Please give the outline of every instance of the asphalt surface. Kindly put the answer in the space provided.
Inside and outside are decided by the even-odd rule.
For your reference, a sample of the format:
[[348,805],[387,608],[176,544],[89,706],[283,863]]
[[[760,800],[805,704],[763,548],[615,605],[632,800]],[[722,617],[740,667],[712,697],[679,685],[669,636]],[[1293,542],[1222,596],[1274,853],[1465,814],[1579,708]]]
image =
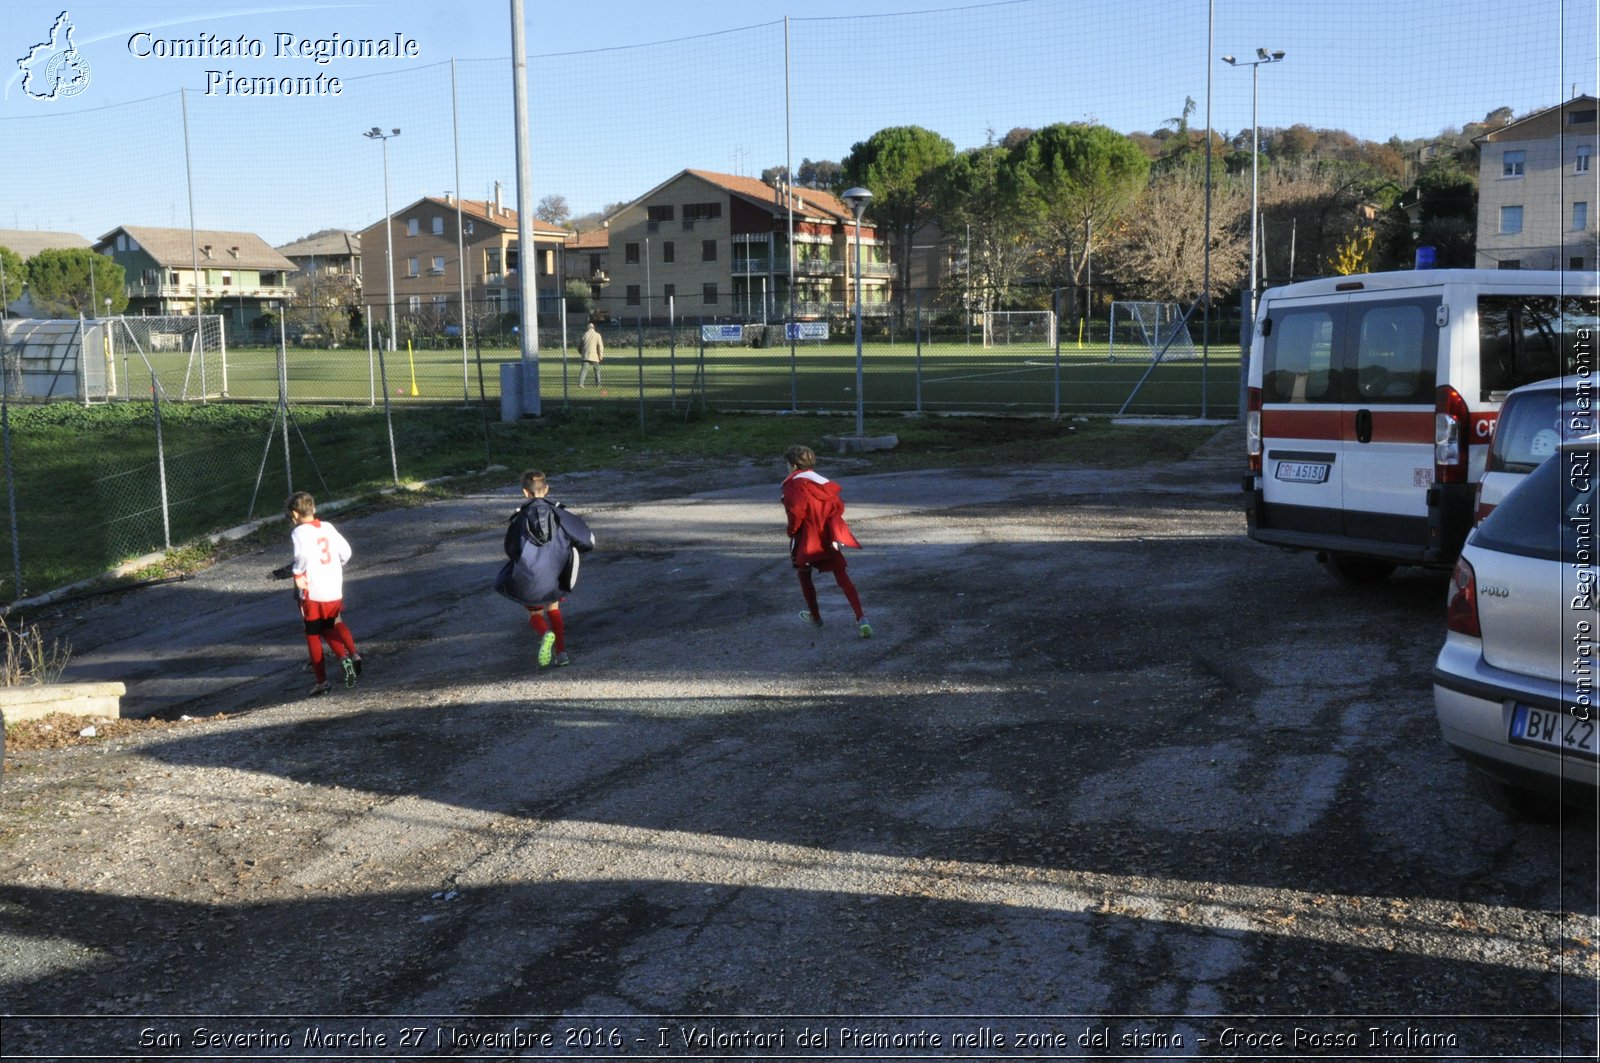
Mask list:
[[77,648],[69,678],[124,680],[127,711],[199,717],[112,742],[10,755],[0,799],[0,1054],[51,1057],[920,1058],[1532,1058],[1596,1053],[1596,820],[1578,811],[1551,825],[1509,822],[1483,804],[1436,732],[1428,672],[1442,636],[1443,576],[1409,572],[1375,588],[1342,587],[1306,557],[1269,550],[1244,537],[1235,442],[1225,436],[1193,462],[1125,471],[1052,467],[853,476],[836,464],[862,550],[851,562],[877,637],[859,639],[838,590],[820,579],[825,627],[809,629],[784,551],[776,467],[556,478],[552,494],[586,516],[601,540],[566,608],[573,666],[540,674],[523,613],[489,591],[515,489],[338,522],[354,546],[347,614],[368,664],[358,687],[310,700],[292,604],[267,576],[281,552],[229,559],[192,580],[65,607],[54,621]]

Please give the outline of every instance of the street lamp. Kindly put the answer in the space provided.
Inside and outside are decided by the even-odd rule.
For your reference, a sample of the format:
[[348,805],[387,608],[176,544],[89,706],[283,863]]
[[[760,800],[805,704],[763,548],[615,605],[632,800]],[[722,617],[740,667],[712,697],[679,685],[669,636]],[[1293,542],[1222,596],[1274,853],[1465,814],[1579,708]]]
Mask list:
[[387,157],[387,140],[399,136],[402,130],[394,127],[387,135],[378,127],[373,127],[362,135],[366,138],[382,142],[384,200],[387,249],[387,291],[390,351],[397,350],[396,343],[397,328],[393,262],[392,219],[390,208]]
[[1237,61],[1233,55],[1222,56],[1222,60],[1233,67],[1248,66],[1252,71],[1252,192],[1251,196],[1249,318],[1253,321],[1256,304],[1258,280],[1258,241],[1257,230],[1259,211],[1259,125],[1257,115],[1259,66],[1282,61],[1286,53],[1282,50],[1269,51],[1264,48],[1256,48],[1257,59],[1253,61]]
[[855,338],[856,360],[856,401],[857,407],[856,436],[864,436],[863,347],[862,310],[861,224],[864,211],[874,196],[867,188],[856,186],[845,191],[841,198],[853,210],[855,225]]

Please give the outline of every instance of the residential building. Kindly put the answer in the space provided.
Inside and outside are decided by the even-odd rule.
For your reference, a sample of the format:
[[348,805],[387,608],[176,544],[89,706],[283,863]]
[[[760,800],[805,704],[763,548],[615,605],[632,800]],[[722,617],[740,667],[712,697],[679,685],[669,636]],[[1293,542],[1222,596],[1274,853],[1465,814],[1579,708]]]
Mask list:
[[1593,269],[1598,267],[1596,213],[1600,206],[1600,168],[1595,165],[1598,99],[1584,94],[1475,138],[1480,154],[1476,264],[1482,268]]
[[[750,322],[782,321],[787,315],[792,289],[797,319],[848,313],[854,302],[854,212],[833,194],[816,190],[771,186],[752,178],[686,168],[607,218],[610,250],[605,306],[614,317],[663,320],[671,309],[681,321],[696,318]],[[887,246],[869,223],[862,226],[862,298],[864,313],[888,313],[892,273]],[[789,227],[792,208],[795,262],[792,278],[789,263]]]
[[[372,256],[364,265],[363,299],[375,321],[385,319],[391,271],[386,261],[392,238],[394,260],[392,271],[397,314],[429,332],[460,322],[463,278],[460,262],[465,254],[465,292],[472,319],[487,328],[502,315],[520,315],[518,213],[500,202],[497,185],[494,201],[459,200],[452,194],[424,197],[391,214],[389,233],[381,220],[360,231],[361,246]],[[535,277],[540,317],[548,324],[556,319],[564,249],[570,230],[536,219],[533,228],[537,255]]]
[[598,305],[609,278],[609,229],[603,226],[596,229],[571,234],[567,239],[564,251],[565,276],[567,280],[578,279],[589,285],[593,299]]
[[358,290],[362,285],[362,254],[360,234],[350,231],[333,229],[320,232],[277,248],[278,252],[297,266],[302,277],[310,279],[324,274],[350,278]]
[[124,268],[129,303],[126,314],[193,315],[198,301],[201,313],[222,315],[229,336],[261,328],[260,320],[278,304],[292,300],[294,293],[288,279],[297,266],[253,233],[136,226],[121,226],[98,238],[92,249],[111,258]]
[[[9,249],[26,262],[43,250],[89,249],[93,244],[86,238],[74,233],[0,229],[0,246]],[[20,297],[4,308],[6,313],[23,317],[33,317],[38,314],[25,291]]]

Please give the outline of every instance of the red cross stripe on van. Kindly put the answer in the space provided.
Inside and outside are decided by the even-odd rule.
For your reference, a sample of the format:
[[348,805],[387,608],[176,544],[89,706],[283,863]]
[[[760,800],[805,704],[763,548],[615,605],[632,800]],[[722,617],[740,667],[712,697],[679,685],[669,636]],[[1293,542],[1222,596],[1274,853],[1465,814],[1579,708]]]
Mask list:
[[[1295,410],[1267,407],[1261,413],[1263,435],[1268,438],[1295,439],[1356,440],[1358,411],[1349,409],[1339,410]],[[1371,443],[1417,443],[1431,446],[1434,442],[1436,413],[1430,410],[1385,410],[1380,408],[1371,411]],[[1492,415],[1478,414],[1478,418],[1488,417],[1492,424]]]

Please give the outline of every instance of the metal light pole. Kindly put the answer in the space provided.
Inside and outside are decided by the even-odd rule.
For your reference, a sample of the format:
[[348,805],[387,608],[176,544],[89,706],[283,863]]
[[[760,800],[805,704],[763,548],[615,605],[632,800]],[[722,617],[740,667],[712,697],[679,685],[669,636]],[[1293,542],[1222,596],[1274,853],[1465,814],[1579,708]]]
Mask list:
[[856,436],[864,436],[863,345],[862,310],[861,222],[864,211],[873,197],[868,189],[858,186],[845,191],[841,198],[853,209],[855,225],[855,339],[856,361]]
[[361,135],[382,142],[384,202],[387,249],[386,255],[387,275],[387,291],[389,334],[389,349],[395,352],[397,328],[393,261],[392,218],[390,207],[387,159],[387,140],[400,135],[401,130],[395,127],[387,135],[378,127],[373,127]]
[[1253,321],[1258,285],[1258,230],[1259,208],[1259,146],[1258,91],[1259,67],[1264,64],[1282,61],[1286,54],[1283,50],[1269,51],[1264,48],[1256,48],[1257,60],[1241,62],[1231,55],[1221,57],[1223,61],[1234,67],[1247,66],[1252,70],[1252,180],[1250,234],[1250,259],[1249,316]]

